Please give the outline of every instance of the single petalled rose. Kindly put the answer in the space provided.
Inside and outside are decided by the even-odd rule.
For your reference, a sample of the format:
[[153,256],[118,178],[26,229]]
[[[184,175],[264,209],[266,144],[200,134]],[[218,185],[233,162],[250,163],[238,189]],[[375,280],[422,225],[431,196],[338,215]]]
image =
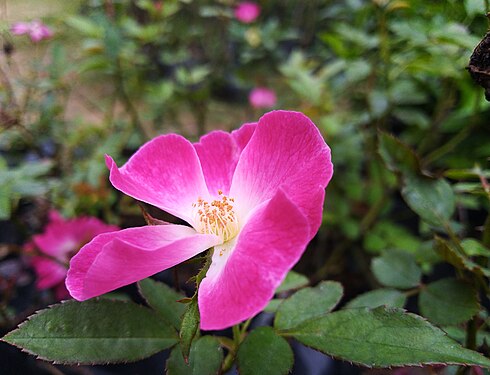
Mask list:
[[15,35],[22,35],[26,34],[30,37],[33,42],[38,42],[44,39],[47,39],[53,36],[53,33],[50,28],[38,20],[35,20],[30,22],[20,22],[13,24],[11,28],[11,32]]
[[117,230],[120,229],[116,226],[106,224],[94,217],[81,217],[69,220],[65,220],[57,211],[52,210],[49,215],[49,221],[45,228],[43,233],[33,236],[32,241],[25,246],[26,252],[31,254],[36,248],[41,255],[31,256],[30,261],[36,273],[37,277],[36,285],[38,289],[42,290],[54,287],[64,291],[64,280],[66,276],[68,263],[71,258],[78,250],[95,236],[99,234]]
[[271,108],[276,105],[277,99],[275,92],[273,90],[263,87],[257,87],[252,90],[249,95],[249,102],[251,106],[258,109],[261,108]]
[[245,1],[239,3],[235,9],[234,14],[235,14],[235,18],[241,22],[246,23],[251,23],[255,21],[259,17],[261,10],[260,6],[256,2]]
[[287,273],[299,259],[321,224],[325,189],[333,173],[330,150],[315,125],[300,112],[274,111],[264,115],[257,123],[246,124],[234,132],[212,131],[194,144],[177,134],[162,135],[143,145],[120,169],[108,155],[106,159],[112,184],[127,195],[160,208],[186,221],[189,225],[156,225],[133,228],[97,236],[71,260],[66,282],[70,294],[77,300],[85,300],[137,281],[178,264],[210,248],[214,248],[209,269],[198,290],[198,302],[201,319],[199,324],[203,330],[223,329],[250,318],[262,311]]

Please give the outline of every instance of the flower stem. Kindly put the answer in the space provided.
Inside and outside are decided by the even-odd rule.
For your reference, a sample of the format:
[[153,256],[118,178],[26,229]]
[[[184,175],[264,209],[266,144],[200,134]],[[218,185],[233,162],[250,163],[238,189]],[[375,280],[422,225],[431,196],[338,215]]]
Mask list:
[[[226,373],[232,366],[235,360],[238,349],[245,336],[245,334],[250,324],[252,319],[247,319],[240,328],[239,324],[233,326],[232,328],[233,336],[233,340],[225,340],[222,344],[229,351],[223,362],[222,369],[222,373]],[[234,345],[230,346],[231,342]]]

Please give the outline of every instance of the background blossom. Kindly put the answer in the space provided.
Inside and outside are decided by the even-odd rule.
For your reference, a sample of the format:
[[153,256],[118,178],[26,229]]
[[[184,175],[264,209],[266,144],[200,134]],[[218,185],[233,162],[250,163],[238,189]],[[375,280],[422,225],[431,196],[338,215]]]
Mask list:
[[51,29],[45,24],[38,20],[34,20],[30,22],[20,22],[13,24],[11,28],[11,32],[15,35],[29,35],[30,39],[34,42],[38,42],[44,39],[48,39],[52,37],[53,33]]
[[255,21],[259,17],[261,10],[260,6],[257,3],[245,1],[246,2],[240,2],[235,9],[235,16],[238,21],[245,23],[251,23]]
[[276,105],[277,101],[276,93],[272,90],[268,88],[264,87],[256,87],[250,92],[249,97],[249,102],[251,106],[258,109],[261,108],[271,108]]
[[68,263],[71,258],[81,247],[95,236],[99,234],[114,231],[120,229],[116,226],[106,224],[94,217],[80,217],[72,219],[65,219],[56,211],[52,210],[49,214],[49,221],[45,228],[43,233],[33,236],[32,241],[26,245],[26,251],[31,254],[37,249],[40,254],[29,258],[37,276],[36,287],[41,290],[55,287],[57,292],[58,297],[66,294],[66,290],[63,282],[66,276]]

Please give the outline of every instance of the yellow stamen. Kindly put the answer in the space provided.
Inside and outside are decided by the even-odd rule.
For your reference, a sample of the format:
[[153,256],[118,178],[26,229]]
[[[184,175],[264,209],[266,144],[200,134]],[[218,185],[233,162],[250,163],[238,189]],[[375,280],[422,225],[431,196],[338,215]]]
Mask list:
[[219,199],[214,200],[210,203],[199,197],[196,203],[192,204],[195,212],[195,217],[196,229],[199,233],[208,234],[213,234],[222,238],[224,243],[225,242],[235,237],[239,230],[237,218],[235,214],[233,204],[235,200],[224,195],[222,190],[218,190]]

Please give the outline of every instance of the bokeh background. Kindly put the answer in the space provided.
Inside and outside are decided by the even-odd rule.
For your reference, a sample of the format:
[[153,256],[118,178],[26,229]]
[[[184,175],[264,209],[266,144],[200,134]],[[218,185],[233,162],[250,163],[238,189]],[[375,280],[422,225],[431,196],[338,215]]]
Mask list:
[[[400,167],[390,167],[379,148],[379,131],[393,135],[415,152],[424,175],[449,184],[454,205],[450,226],[460,236],[479,237],[488,211],[488,192],[483,181],[490,176],[488,158],[490,154],[489,107],[480,88],[473,83],[466,69],[472,52],[488,29],[487,0],[261,0],[240,14],[238,0],[102,0],[72,1],[0,0],[0,168],[0,331],[3,335],[35,311],[61,298],[54,288],[36,288],[37,273],[26,245],[49,225],[49,212],[55,210],[69,220],[88,215],[123,228],[145,224],[139,203],[111,188],[103,156],[110,153],[120,165],[144,142],[160,134],[176,132],[195,142],[204,133],[217,129],[232,130],[270,110],[283,109],[302,111],[314,121],[330,146],[336,173],[327,191],[323,225],[295,270],[307,276],[313,285],[326,278],[342,282],[346,291],[343,304],[364,292],[378,289],[382,284],[371,269],[371,260],[395,249],[414,260],[427,281],[454,274],[433,249],[434,227],[404,199],[402,191],[407,182],[400,178]],[[19,353],[16,349],[0,343],[0,366],[21,373],[161,373],[165,363],[162,354],[140,365],[89,368],[56,367]],[[296,374],[356,373],[368,371],[324,359],[297,347]],[[157,276],[170,284],[184,283],[196,270],[183,265],[177,282],[170,272]],[[418,312],[416,298],[404,291],[406,309]],[[33,20],[50,30],[41,37],[33,32]],[[138,298],[134,288],[127,287],[122,298]],[[154,209],[144,206],[156,218],[173,220]],[[19,22],[26,23],[23,30],[15,29]]]

